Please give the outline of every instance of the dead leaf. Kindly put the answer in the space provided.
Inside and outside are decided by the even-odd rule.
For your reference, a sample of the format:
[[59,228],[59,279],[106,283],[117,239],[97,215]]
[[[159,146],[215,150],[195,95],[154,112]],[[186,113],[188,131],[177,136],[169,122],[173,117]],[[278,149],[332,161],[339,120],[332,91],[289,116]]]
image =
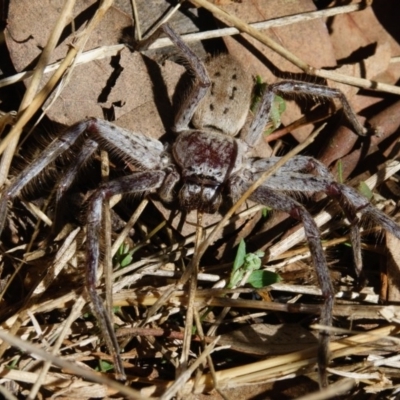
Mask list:
[[318,342],[317,337],[308,330],[303,328],[297,324],[280,324],[276,325],[262,324],[252,324],[222,335],[219,344],[222,345],[228,345],[234,350],[242,353],[260,356],[282,354],[297,351],[309,347],[315,346]]
[[382,274],[382,282],[381,295],[383,300],[387,302],[394,302],[398,303],[400,300],[400,251],[399,240],[393,235],[387,232],[386,235],[386,244],[387,254],[384,271]]
[[[310,65],[317,68],[337,66],[327,29],[323,20],[314,20],[267,30],[263,32]],[[273,83],[283,78],[293,77],[293,74],[302,72],[290,62],[246,34],[224,38],[229,52],[241,61],[251,74],[261,76],[264,82]],[[310,0],[293,1],[265,0],[258,0],[250,2],[243,2],[239,4],[232,4],[222,7],[226,11],[231,13],[249,23],[257,22],[288,15],[315,10],[315,4]],[[293,101],[289,101],[287,109],[282,117],[282,121],[285,125],[296,120],[304,114]],[[311,133],[312,127],[308,126],[291,133],[300,143]],[[247,48],[243,52],[243,46]]]

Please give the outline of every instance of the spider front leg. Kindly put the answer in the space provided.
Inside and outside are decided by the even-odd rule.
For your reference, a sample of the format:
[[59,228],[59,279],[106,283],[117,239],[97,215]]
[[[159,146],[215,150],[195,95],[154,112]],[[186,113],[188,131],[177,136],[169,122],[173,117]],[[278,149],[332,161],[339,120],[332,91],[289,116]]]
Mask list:
[[[350,233],[357,276],[362,279],[361,239],[357,214],[359,213],[369,219],[373,221],[400,239],[400,227],[390,218],[385,214],[376,208],[362,195],[352,188],[343,184],[336,182],[334,178],[327,168],[317,160],[310,157],[298,156],[290,160],[262,185],[274,191],[300,192],[311,193],[324,192],[328,196],[336,200],[350,223]],[[255,160],[250,163],[252,172],[250,179],[252,181],[256,180],[265,170],[275,164],[279,158],[275,157],[274,158]],[[240,187],[233,186],[233,197],[240,195]],[[362,280],[359,284],[363,284]]]
[[100,261],[100,244],[102,221],[103,202],[114,195],[126,193],[141,193],[153,190],[162,186],[166,173],[162,171],[150,171],[148,172],[140,172],[103,184],[92,196],[90,200],[87,223],[87,256],[86,279],[86,285],[92,304],[93,310],[103,333],[103,336],[109,351],[113,354],[117,379],[123,380],[126,379],[120,355],[118,342],[115,335],[113,325],[109,315],[103,305],[103,301],[97,292],[97,273]]
[[244,141],[253,147],[257,142],[262,134],[264,128],[270,119],[270,114],[275,93],[283,97],[289,95],[305,95],[330,100],[335,99],[339,99],[343,106],[344,113],[358,135],[362,136],[366,136],[365,128],[361,125],[346,98],[340,90],[321,85],[298,81],[293,81],[289,80],[275,83],[268,86],[264,92],[258,108],[252,122],[246,132],[242,134]]
[[[6,219],[7,203],[13,200],[29,182],[66,150],[76,143],[82,137],[82,148],[77,157],[74,164],[69,167],[58,185],[56,197],[59,201],[72,183],[76,173],[80,168],[94,152],[99,145],[117,153],[117,155],[138,165],[151,172],[138,173],[122,179],[105,184],[95,193],[90,204],[88,235],[88,268],[87,281],[89,294],[94,305],[95,312],[105,333],[107,345],[111,351],[117,351],[118,346],[110,320],[95,289],[95,278],[99,260],[99,228],[101,220],[101,209],[99,212],[99,204],[103,199],[116,193],[133,192],[141,192],[160,187],[166,174],[162,169],[170,164],[170,157],[163,156],[164,146],[158,141],[139,134],[128,131],[102,120],[92,118],[80,122],[69,128],[49,145],[41,155],[28,167],[14,179],[10,186],[3,191],[0,201],[0,235],[3,229]],[[116,372],[120,378],[124,377],[122,365],[118,354],[116,354]],[[164,190],[167,195],[173,187],[176,179],[168,178]]]
[[181,132],[188,129],[193,116],[200,102],[206,94],[211,84],[211,82],[206,69],[204,65],[197,56],[187,45],[181,38],[181,37],[174,32],[168,24],[163,24],[162,29],[163,31],[180,50],[195,74],[196,78],[196,82],[181,106],[175,118],[174,129],[175,132]]
[[88,161],[98,148],[99,144],[95,141],[90,139],[85,140],[79,153],[60,179],[57,185],[55,200],[56,206],[59,207],[62,200],[65,194],[73,183],[76,177],[79,172]]
[[99,147],[98,143],[90,139],[86,139],[83,144],[81,149],[75,158],[73,163],[71,163],[56,185],[55,204],[55,213],[54,211],[55,218],[53,222],[52,229],[53,233],[57,233],[61,227],[62,220],[60,216],[65,214],[65,210],[69,209],[65,196],[69,188],[71,187],[79,172],[93,155]]
[[[265,187],[260,187],[249,197],[253,200],[263,205],[271,207],[277,210],[286,212],[293,217],[302,221],[304,228],[311,255],[321,289],[324,300],[324,303],[321,308],[321,314],[320,321],[322,325],[328,326],[332,326],[332,314],[335,294],[321,242],[320,234],[317,226],[311,214],[299,203],[290,197],[276,192]],[[328,386],[328,382],[326,370],[329,362],[329,331],[320,331],[318,358],[318,366],[321,386],[324,387]]]
[[88,121],[83,121],[72,126],[62,135],[51,143],[40,156],[33,163],[14,179],[10,186],[3,191],[0,201],[0,234],[3,231],[7,214],[7,203],[13,200],[29,182],[51,163],[60,155],[71,147],[86,130],[88,127]]
[[75,161],[75,165],[71,165],[64,176],[61,180],[57,192],[57,198],[61,197],[72,183],[76,172],[79,168],[90,156],[96,149],[96,143],[103,145],[104,148],[116,153],[122,158],[136,163],[147,169],[155,169],[162,165],[161,155],[165,149],[159,141],[126,130],[118,127],[106,121],[95,118],[90,118],[79,122],[70,127],[50,144],[34,162],[32,163],[15,178],[9,187],[2,191],[0,202],[0,234],[3,232],[7,214],[7,203],[12,202],[15,197],[19,195],[22,189],[32,181],[37,175],[54,161],[63,153],[69,149],[85,134],[90,137],[82,142],[82,146],[87,145],[87,149],[83,148]]

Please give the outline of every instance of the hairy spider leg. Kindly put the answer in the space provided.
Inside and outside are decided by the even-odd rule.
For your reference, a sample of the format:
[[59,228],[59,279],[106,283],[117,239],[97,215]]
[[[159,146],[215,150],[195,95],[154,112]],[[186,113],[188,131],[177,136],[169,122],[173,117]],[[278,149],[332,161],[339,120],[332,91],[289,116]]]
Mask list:
[[92,139],[86,139],[83,143],[79,152],[74,159],[74,161],[69,165],[56,184],[55,207],[55,220],[52,226],[53,232],[58,232],[60,227],[60,220],[59,216],[63,214],[63,210],[69,209],[65,203],[65,195],[75,180],[79,172],[93,155],[100,145]]
[[89,207],[87,223],[87,254],[86,281],[87,288],[92,304],[93,310],[101,327],[101,331],[109,334],[103,334],[107,346],[114,356],[115,369],[118,374],[118,379],[125,379],[124,369],[121,361],[118,342],[115,335],[113,325],[109,315],[104,306],[103,301],[97,292],[97,273],[100,262],[100,242],[102,222],[103,207],[104,201],[114,195],[128,193],[141,193],[160,188],[167,174],[163,171],[157,171],[139,172],[106,183],[93,193],[89,202]]
[[269,122],[273,99],[275,95],[279,95],[283,97],[297,95],[306,95],[319,98],[330,99],[339,99],[343,106],[344,113],[358,135],[365,136],[365,129],[361,124],[344,95],[340,90],[322,85],[298,81],[282,81],[270,85],[266,88],[254,117],[246,132],[242,135],[244,141],[253,147],[257,142],[261,136],[265,126]]
[[[9,187],[4,191],[0,201],[0,234],[3,230],[6,218],[8,202],[13,200],[29,182],[58,157],[76,143],[82,135],[90,136],[82,142],[84,146],[77,156],[75,163],[68,168],[63,178],[59,181],[56,196],[60,200],[72,183],[76,173],[93,153],[99,145],[134,163],[146,169],[156,170],[163,166],[161,156],[164,151],[164,147],[159,141],[120,128],[106,121],[94,118],[89,118],[70,127],[50,144],[38,158],[16,177]],[[99,241],[99,235],[91,233],[88,226],[88,243],[87,248],[89,263],[87,274],[87,286],[93,290],[88,290],[96,313],[101,319],[107,313],[101,304],[99,297],[93,288],[93,281],[97,271],[99,259],[93,256],[96,252],[96,245],[93,251],[90,250],[95,240]],[[118,347],[112,325],[109,318],[104,320],[99,320],[105,330],[104,336],[110,351],[116,355],[115,366],[117,375],[121,380],[125,376],[119,354],[117,353]],[[113,187],[113,181],[107,186],[102,188],[103,192],[98,192],[104,196],[109,192],[142,192],[142,186],[135,186],[134,182],[136,174],[121,183],[117,180]],[[158,176],[165,176],[165,172],[155,171],[154,174]],[[148,180],[150,187],[144,190],[151,190],[154,186],[151,180]],[[128,182],[132,185],[128,188],[124,182]]]
[[[324,252],[322,247],[320,234],[317,226],[311,214],[306,210],[304,206],[285,194],[274,191],[264,186],[257,188],[250,198],[261,204],[286,212],[293,217],[302,221],[311,255],[317,274],[324,301],[321,307],[321,311],[320,320],[322,325],[329,326],[332,324],[332,315],[335,292],[330,277]],[[326,369],[329,361],[329,332],[321,330],[319,338],[318,363],[321,386],[326,387],[328,384]]]
[[[337,183],[329,170],[320,162],[310,157],[302,156],[297,156],[290,160],[262,185],[277,191],[296,192],[324,192],[330,197],[336,199],[341,208],[350,222],[350,233],[353,246],[354,260],[357,275],[360,275],[362,266],[361,255],[361,242],[357,214],[358,212],[373,221],[400,239],[400,231],[398,226],[394,221],[372,205],[366,198],[355,190],[343,184]],[[250,161],[251,169],[258,174],[262,173],[278,161],[280,157],[274,157],[264,160],[258,160]],[[257,175],[253,175],[251,179],[257,180]],[[307,174],[314,171],[316,175]]]
[[13,200],[29,182],[51,163],[61,154],[70,148],[87,128],[87,122],[81,122],[69,128],[64,134],[53,141],[36,160],[14,179],[10,186],[3,192],[0,201],[0,233],[3,231],[6,219],[8,202]]
[[[273,193],[264,187],[258,189],[257,195],[253,195],[253,199],[257,200],[260,196],[261,203],[270,205],[278,209],[285,211],[303,221],[314,262],[322,289],[325,301],[321,314],[322,324],[331,325],[334,290],[330,280],[329,273],[322,247],[318,230],[310,214],[298,203],[292,199],[280,193]],[[331,89],[321,85],[292,81],[285,81],[269,85],[264,93],[254,117],[248,128],[241,136],[250,147],[254,147],[259,140],[269,119],[273,100],[275,94],[286,95],[292,95],[298,93],[330,99],[337,98],[342,102],[345,114],[358,134],[364,135],[364,130],[343,94],[338,89]],[[168,26],[164,25],[163,30],[181,50],[191,66],[196,76],[197,80],[191,92],[178,112],[175,122],[175,131],[182,132],[189,129],[189,124],[200,102],[207,92],[210,85],[210,79],[202,63],[197,57]],[[328,352],[329,336],[327,332],[321,332],[319,356],[319,366],[322,385],[327,385],[326,368],[329,358]],[[358,228],[354,227],[352,231],[354,240],[360,242]],[[267,193],[270,203],[262,201]],[[328,175],[327,170],[322,170],[323,174]],[[229,181],[232,184],[234,178]],[[348,216],[352,217],[349,211]]]
[[196,110],[200,102],[206,94],[211,84],[211,82],[206,69],[204,65],[198,57],[176,33],[171,28],[167,23],[162,26],[163,31],[180,50],[192,69],[196,77],[196,82],[187,96],[176,114],[173,130],[178,133],[189,129],[189,125]]
[[[70,148],[84,134],[91,136],[92,140],[101,144],[107,149],[115,152],[122,157],[138,164],[147,169],[153,169],[161,166],[161,155],[164,150],[163,146],[159,141],[120,128],[106,121],[95,118],[89,118],[73,125],[57,138],[42,152],[41,156],[34,161],[21,173],[16,177],[8,188],[4,191],[0,200],[0,233],[3,231],[7,212],[7,203],[15,198],[27,184],[60,155]],[[60,182],[60,188],[57,196],[61,196],[72,182],[73,180],[72,174],[68,174]],[[83,164],[85,161],[85,157],[89,157],[94,144],[89,141],[89,148],[78,156],[77,163]],[[74,167],[70,167],[70,171],[74,171]]]
[[97,142],[91,139],[88,139],[83,142],[82,147],[72,163],[68,166],[65,172],[59,180],[56,187],[57,187],[56,191],[55,204],[60,205],[63,197],[73,183],[76,177],[79,172],[95,152],[99,146]]
[[[321,322],[325,325],[331,325],[334,290],[330,279],[329,272],[320,239],[319,232],[316,228],[315,222],[307,211],[297,202],[284,193],[308,192],[312,193],[322,192],[335,199],[350,221],[351,236],[357,273],[361,273],[361,246],[360,233],[357,223],[357,212],[373,221],[400,239],[400,228],[396,223],[382,212],[374,207],[366,198],[353,189],[343,184],[337,183],[326,167],[321,163],[310,157],[297,156],[290,160],[280,169],[265,181],[262,186],[253,193],[251,199],[267,206],[286,212],[293,217],[302,221],[313,261],[322,291],[325,303],[322,307]],[[238,175],[231,178],[232,195],[234,199],[239,197],[259,176],[278,161],[280,157],[272,157],[268,159],[249,160],[248,170],[243,172],[245,179]],[[329,359],[328,347],[329,343],[329,332],[321,332],[319,354],[319,364],[321,383],[327,384],[326,371],[327,363]],[[306,172],[317,172],[316,176]]]

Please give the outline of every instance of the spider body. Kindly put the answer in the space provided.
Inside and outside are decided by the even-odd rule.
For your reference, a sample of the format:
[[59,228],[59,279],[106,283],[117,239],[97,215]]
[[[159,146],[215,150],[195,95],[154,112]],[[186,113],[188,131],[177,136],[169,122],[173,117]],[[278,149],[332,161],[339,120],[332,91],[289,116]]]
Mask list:
[[[120,193],[157,192],[161,199],[170,201],[177,197],[182,208],[210,213],[216,212],[228,194],[234,203],[261,175],[278,161],[278,157],[259,159],[252,156],[252,150],[257,144],[269,119],[274,94],[278,92],[282,96],[299,92],[329,99],[338,98],[342,101],[345,114],[357,132],[363,136],[364,131],[341,92],[324,86],[294,81],[285,81],[270,85],[263,95],[252,121],[244,126],[250,103],[253,82],[234,59],[226,55],[211,60],[208,71],[197,57],[168,26],[164,25],[164,31],[181,51],[196,75],[196,81],[177,114],[173,130],[178,134],[173,146],[165,146],[158,140],[125,130],[103,120],[92,118],[77,123],[66,130],[44,152],[3,191],[0,203],[0,233],[5,225],[7,202],[12,201],[29,182],[62,153],[73,145],[79,138],[84,137],[83,145],[73,164],[65,172],[57,187],[56,201],[60,200],[71,185],[78,171],[99,146],[112,151],[139,166],[139,171],[102,184],[92,195],[89,201],[87,225],[87,256],[86,281],[93,308],[103,331],[108,333],[105,338],[107,346],[115,353],[115,368],[120,378],[124,377],[123,367],[118,354],[118,345],[111,321],[96,290],[96,274],[100,260],[100,249],[99,238],[102,225],[102,205],[105,199]],[[256,202],[288,213],[293,217],[302,221],[324,299],[321,309],[321,324],[331,325],[334,293],[318,229],[312,217],[305,207],[287,193],[294,192],[323,192],[337,200],[351,224],[350,228],[357,268],[361,269],[360,236],[357,221],[357,212],[361,213],[395,235],[400,239],[400,227],[384,214],[372,206],[367,199],[345,185],[337,183],[324,165],[311,157],[297,156],[290,160],[256,190],[250,198]],[[328,363],[328,333],[322,332],[320,342],[319,363],[322,386],[327,384],[325,369]]]
[[196,209],[203,212],[212,213],[217,211],[222,200],[222,191],[231,176],[238,172],[242,168],[245,144],[238,139],[231,138],[217,132],[209,131],[201,131],[193,130],[181,134],[173,147],[173,152],[174,160],[180,169],[183,185],[179,194],[179,199],[182,206],[188,210]]

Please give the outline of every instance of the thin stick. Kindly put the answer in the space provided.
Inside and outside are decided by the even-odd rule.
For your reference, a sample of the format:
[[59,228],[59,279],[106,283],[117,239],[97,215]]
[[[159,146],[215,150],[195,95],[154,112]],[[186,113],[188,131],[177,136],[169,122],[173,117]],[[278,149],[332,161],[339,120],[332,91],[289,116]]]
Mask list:
[[111,252],[112,256],[114,256],[132,228],[135,224],[142,213],[146,207],[148,203],[148,199],[144,198],[141,202],[126,224],[124,228],[119,235],[112,245]]
[[160,398],[160,400],[168,400],[172,398],[184,384],[186,382],[190,379],[191,374],[200,366],[200,364],[204,362],[208,355],[210,355],[220,337],[217,337],[210,345],[205,348],[203,352],[190,367],[185,370],[175,381],[166,391]]
[[[300,13],[300,14],[285,16],[277,18],[273,18],[268,20],[249,24],[252,28],[259,30],[269,29],[275,27],[286,26],[301,22],[304,22],[320,18],[324,18],[346,13],[354,12],[366,8],[363,3],[358,3],[345,6],[334,7],[323,10]],[[192,42],[223,37],[236,35],[241,33],[241,31],[234,27],[229,27],[208,31],[198,32],[190,34],[182,35],[182,40],[188,43]],[[155,49],[173,45],[169,38],[159,38],[149,46],[149,49]]]
[[[103,203],[103,215],[104,240],[103,244],[104,248],[103,271],[105,285],[106,303],[106,309],[111,321],[113,321],[112,304],[113,306],[112,289],[112,283],[113,271],[111,247],[111,235],[112,231],[111,218],[111,213],[110,200],[106,199]],[[107,151],[103,150],[100,152],[101,162],[101,173],[102,183],[108,182],[110,171],[109,159]],[[102,334],[108,334],[106,331]]]
[[[23,98],[19,108],[20,112],[24,110],[33,100],[41,81],[45,68],[49,61],[51,55],[58,42],[67,22],[71,19],[73,8],[75,4],[75,0],[69,0],[65,2],[57,22],[40,57],[33,73],[31,82]],[[15,128],[7,149],[2,158],[0,166],[0,188],[5,183],[11,163],[13,157],[24,125],[23,125],[16,129]]]
[[[269,370],[276,367],[281,367],[290,366],[291,363],[300,362],[304,365],[309,365],[309,357],[315,361],[315,347],[309,349],[303,350],[285,355],[276,357],[263,361],[254,362],[245,366],[235,367],[227,370],[219,371],[216,374],[222,387],[223,382],[233,384],[237,378],[246,375],[246,380],[250,379],[250,374],[265,374]],[[354,350],[353,355],[365,349],[364,345],[375,342],[380,339],[385,338],[390,339],[389,335],[397,335],[399,328],[395,325],[389,325],[389,326],[377,329],[335,342],[330,343],[330,350],[334,359],[339,350],[350,349]],[[207,384],[211,383],[211,375],[204,375],[201,380]],[[359,346],[356,349],[355,345]]]
[[[61,64],[60,67],[53,75],[47,83],[28,106],[22,111],[16,123],[8,134],[0,144],[0,153],[2,153],[10,143],[14,146],[14,141],[18,143],[19,136],[23,128],[30,119],[43,104],[62,76],[74,59],[79,50],[83,48],[91,33],[100,21],[108,9],[112,4],[112,0],[103,0],[92,19],[87,26],[84,33],[77,41],[76,46],[71,47],[66,57]],[[18,329],[20,324],[18,320],[17,320],[9,331],[15,334]],[[3,343],[0,347],[0,357],[6,349],[7,344]],[[32,298],[27,306],[28,308],[31,304]],[[6,170],[1,171],[7,175]],[[6,162],[7,157],[5,157],[5,162]],[[5,169],[6,164],[3,164]]]
[[[126,46],[123,44],[117,44],[119,45],[103,46],[78,54],[75,60],[75,65],[85,64],[91,62],[95,60],[99,60],[104,58],[118,55]],[[0,88],[11,85],[24,80],[32,76],[33,71],[24,71],[8,77],[4,78],[0,80]],[[45,74],[52,72],[58,69],[63,61],[59,61],[54,63],[47,65],[44,71]]]
[[[191,343],[193,322],[194,318],[193,315],[193,311],[195,306],[195,302],[197,286],[197,281],[199,266],[199,262],[195,263],[191,262],[180,280],[180,283],[185,282],[190,277],[188,302],[185,327],[180,364],[181,371],[185,371],[187,369],[187,365],[189,358],[189,354]],[[198,227],[196,231],[195,254],[197,254],[197,250],[201,242],[202,232],[202,213],[198,212]],[[197,260],[200,261],[200,258]]]
[[15,347],[19,348],[23,351],[38,357],[43,360],[48,361],[61,368],[72,372],[77,376],[81,377],[90,381],[105,385],[116,390],[130,399],[147,400],[150,398],[143,396],[138,392],[128,386],[126,386],[105,376],[94,372],[88,369],[78,366],[76,362],[67,361],[59,357],[53,355],[30,343],[30,342],[22,340],[3,331],[0,331],[0,339]]
[[96,13],[87,26],[83,35],[78,38],[75,46],[71,46],[65,58],[60,65],[59,69],[54,74],[30,104],[22,112],[19,116],[18,120],[9,133],[0,144],[0,154],[2,154],[7,146],[14,140],[16,134],[19,138],[19,134],[27,123],[44,103],[59,81],[74,60],[76,56],[84,47],[91,33],[101,20],[107,11],[111,6],[113,2],[112,0],[103,0]]
[[[52,355],[56,356],[59,351],[70,328],[77,318],[81,317],[81,311],[85,305],[86,301],[83,297],[79,297],[77,301],[74,304],[71,313],[62,325],[62,329],[51,351]],[[41,386],[45,381],[48,371],[52,365],[50,361],[46,361],[43,366],[38,377],[29,394],[28,399],[33,399],[37,398],[37,394]]]
[[348,393],[352,388],[358,384],[358,383],[355,379],[348,378],[342,379],[332,384],[328,387],[313,393],[297,398],[297,400],[324,400],[332,398],[336,398],[341,395]]
[[248,34],[276,52],[283,57],[291,62],[307,74],[317,76],[358,87],[368,89],[382,91],[395,94],[400,95],[400,87],[386,84],[361,78],[352,77],[332,71],[314,68],[273,40],[257,30],[250,25],[245,23],[237,17],[224,11],[206,0],[191,0],[192,3],[198,7],[202,7],[213,13],[217,18],[221,18],[227,21],[234,26],[240,31]]

